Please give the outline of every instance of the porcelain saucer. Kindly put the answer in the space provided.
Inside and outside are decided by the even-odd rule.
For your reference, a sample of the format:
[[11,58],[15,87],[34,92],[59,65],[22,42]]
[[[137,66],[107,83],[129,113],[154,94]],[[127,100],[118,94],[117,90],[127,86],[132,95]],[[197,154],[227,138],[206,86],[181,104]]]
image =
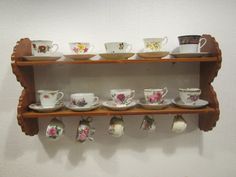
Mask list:
[[64,107],[64,104],[62,103],[58,103],[60,104],[55,105],[55,107],[51,107],[49,108],[41,107],[43,106],[39,103],[33,103],[35,104],[30,104],[29,107],[31,109],[38,112],[45,112],[43,113],[53,112],[58,110]]
[[23,56],[24,59],[30,61],[53,61],[57,60],[61,58],[61,56]]
[[102,58],[107,59],[127,59],[133,56],[135,53],[102,53],[100,54],[99,54]]
[[70,110],[78,112],[89,111],[94,110],[100,107],[101,105],[102,104],[98,102],[96,103],[95,104],[91,106],[87,106],[81,107],[74,105],[70,103],[67,103],[65,104],[66,108],[70,109]]
[[127,110],[136,106],[137,105],[137,101],[133,100],[135,101],[133,101],[127,105],[117,106],[116,102],[115,104],[114,101],[110,100],[108,101],[103,102],[103,106],[109,109],[116,111],[120,111]]
[[139,105],[140,105],[145,109],[156,110],[163,109],[167,107],[172,103],[170,99],[164,99],[163,103],[157,104],[153,104],[147,103],[145,99],[143,98],[139,100]]
[[167,51],[158,51],[156,52],[147,52],[137,53],[138,56],[142,58],[161,58],[166,56],[170,53]]
[[189,108],[194,109],[201,108],[206,106],[210,103],[209,102],[205,100],[199,99],[193,104],[186,104],[178,97],[174,99],[173,98],[172,103],[179,107],[185,108]]
[[93,57],[97,55],[95,54],[69,54],[67,55],[63,55],[67,58],[70,58],[74,60],[88,60]]
[[199,52],[197,53],[173,53],[169,54],[176,58],[193,58],[202,57],[206,57],[211,55],[211,53],[207,52]]

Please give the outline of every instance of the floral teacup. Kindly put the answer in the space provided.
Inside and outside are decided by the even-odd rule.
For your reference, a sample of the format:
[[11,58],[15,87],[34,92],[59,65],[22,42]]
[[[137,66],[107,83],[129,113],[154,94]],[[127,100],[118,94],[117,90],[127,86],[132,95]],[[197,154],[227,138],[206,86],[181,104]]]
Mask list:
[[76,137],[77,141],[81,142],[85,142],[88,139],[92,141],[95,140],[92,137],[92,136],[95,132],[95,128],[92,128],[90,124],[92,120],[91,118],[88,118],[80,120],[79,125],[77,129],[77,135]]
[[83,54],[91,52],[94,48],[94,46],[89,43],[85,42],[71,42],[73,43],[69,43],[70,47],[72,52],[76,54]]
[[61,101],[64,96],[64,93],[62,92],[57,91],[59,90],[38,90],[40,102],[42,106],[42,107],[47,108],[52,108]]
[[201,89],[197,88],[190,88],[182,89],[184,88],[179,88],[179,94],[180,98],[184,103],[185,104],[191,104],[189,105],[195,104],[197,100],[198,100],[201,93]]
[[144,38],[143,41],[144,39],[145,48],[145,52],[157,52],[162,50],[163,46],[167,44],[168,40],[168,38],[166,37],[162,37],[164,38]]
[[127,89],[114,89],[110,91],[112,99],[113,99],[114,103],[118,106],[125,106],[131,103],[132,102],[135,95],[135,90]]
[[[32,49],[32,55],[37,56],[49,56],[53,54],[57,51],[59,47],[58,44],[53,44],[53,41],[45,40],[33,40],[31,41]],[[55,47],[54,52],[52,49]]]
[[51,120],[47,127],[46,132],[46,137],[50,138],[51,139],[56,140],[60,138],[64,131],[64,127],[65,127],[62,121],[59,120],[55,118]]
[[109,126],[108,133],[114,137],[121,137],[124,133],[124,122],[122,117],[118,118],[120,117],[115,117],[115,116],[111,118]]
[[71,105],[74,105],[80,107],[89,107],[93,106],[93,105],[98,103],[99,99],[98,97],[93,94],[95,93],[74,93],[76,94],[71,94],[70,99]]
[[163,103],[165,95],[168,93],[168,89],[166,87],[162,89],[144,89],[144,94],[146,102],[146,103],[151,104],[159,104]]
[[143,120],[141,125],[140,129],[145,130],[147,130],[154,131],[156,128],[155,122],[153,118],[149,116],[146,115]]
[[180,133],[185,131],[187,127],[187,123],[186,122],[181,115],[176,115],[174,118],[172,126],[172,131],[176,133]]

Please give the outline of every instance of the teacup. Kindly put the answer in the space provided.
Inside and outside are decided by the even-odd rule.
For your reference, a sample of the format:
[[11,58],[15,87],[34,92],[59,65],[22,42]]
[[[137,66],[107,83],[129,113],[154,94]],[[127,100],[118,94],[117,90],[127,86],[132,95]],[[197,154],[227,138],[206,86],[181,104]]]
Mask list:
[[64,127],[65,127],[62,121],[59,120],[55,118],[51,120],[47,127],[46,132],[46,137],[50,138],[51,139],[56,140],[60,138],[64,131]]
[[99,99],[98,97],[93,94],[95,93],[74,93],[76,94],[71,94],[70,97],[70,103],[73,105],[80,107],[90,107],[97,103],[98,103]]
[[124,133],[124,122],[122,117],[115,117],[115,116],[111,118],[108,131],[109,134],[115,137],[121,137]]
[[147,130],[154,131],[156,128],[155,122],[153,118],[149,116],[146,115],[143,120],[141,124],[141,125],[140,129],[145,130]]
[[187,123],[186,122],[181,115],[176,115],[174,118],[172,126],[172,131],[176,133],[180,133],[186,130],[187,126]]
[[153,104],[159,104],[163,103],[164,99],[164,98],[168,92],[168,90],[166,87],[162,89],[144,89],[144,94],[146,102],[146,103]]
[[56,104],[60,103],[60,102],[64,96],[64,93],[57,90],[53,91],[55,90],[38,90],[40,102],[42,106],[42,107],[47,108],[51,108],[55,107]]
[[135,90],[127,89],[114,89],[110,91],[111,96],[114,102],[117,106],[125,106],[131,103],[132,102],[135,95]]
[[80,142],[84,142],[88,139],[92,141],[94,140],[92,136],[95,132],[95,128],[92,128],[90,124],[92,120],[90,117],[85,119],[80,120],[79,125],[77,129],[77,133],[76,140]]
[[[31,41],[32,55],[35,56],[49,56],[53,54],[57,51],[59,47],[58,44],[53,44],[53,41],[45,40],[33,40]],[[54,52],[52,49],[55,47]]]
[[105,43],[105,48],[107,53],[123,53],[130,52],[132,49],[132,45],[124,42],[107,42],[109,43]]
[[167,44],[168,40],[168,38],[166,37],[162,37],[164,38],[145,38],[143,39],[145,47],[144,51],[149,52],[154,52],[161,51],[163,47]]
[[179,36],[178,38],[180,47],[179,45],[180,54],[181,53],[196,53],[200,52],[200,49],[207,43],[207,39],[205,38],[203,38],[199,35],[185,35],[183,36]]
[[198,100],[201,93],[201,89],[197,88],[179,88],[179,96],[181,100],[182,100],[184,104],[188,104],[190,105],[195,104],[197,100]]
[[72,42],[70,43],[69,43],[71,50],[74,54],[85,54],[91,52],[94,48],[94,46],[87,42]]

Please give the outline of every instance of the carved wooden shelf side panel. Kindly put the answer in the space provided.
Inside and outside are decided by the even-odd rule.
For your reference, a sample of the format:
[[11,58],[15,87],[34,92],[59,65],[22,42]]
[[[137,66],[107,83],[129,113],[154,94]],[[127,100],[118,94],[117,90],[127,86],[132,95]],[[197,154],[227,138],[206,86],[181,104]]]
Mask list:
[[202,98],[208,100],[211,107],[215,109],[215,112],[213,112],[205,114],[200,114],[199,117],[199,128],[202,130],[207,131],[212,130],[216,125],[217,120],[218,122],[220,112],[219,107],[219,105],[216,93],[212,85],[211,84],[214,80],[214,79],[217,75],[219,70],[221,67],[222,58],[221,55],[221,51],[218,44],[215,39],[212,36],[208,35],[203,35],[203,37],[207,39],[207,44],[203,47],[201,51],[204,52],[212,52],[214,56],[218,57],[216,62],[211,62],[203,63],[203,61],[200,65],[200,87],[202,91],[201,99]]
[[22,114],[28,110],[28,105],[35,101],[35,97],[34,78],[34,73],[33,68],[32,66],[28,66],[19,68],[16,64],[17,61],[21,61],[22,60],[22,56],[27,56],[31,55],[31,42],[30,40],[26,38],[27,39],[21,39],[21,40],[17,42],[16,46],[14,48],[13,53],[11,57],[12,62],[11,64],[13,73],[15,74],[17,79],[20,83],[23,88],[23,90],[19,99],[19,101],[17,109],[17,117],[18,123],[21,127],[22,131],[27,135],[31,135],[32,136],[38,133],[39,129],[38,126],[38,122],[37,118],[33,119],[24,119]]

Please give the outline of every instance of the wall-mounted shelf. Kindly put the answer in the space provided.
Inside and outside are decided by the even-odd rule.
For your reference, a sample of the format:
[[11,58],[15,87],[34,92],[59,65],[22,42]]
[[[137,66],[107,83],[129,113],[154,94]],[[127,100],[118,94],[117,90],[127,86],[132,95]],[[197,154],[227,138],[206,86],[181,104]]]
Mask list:
[[[37,134],[39,130],[38,125],[38,118],[56,117],[62,117],[79,116],[83,115],[96,116],[123,115],[133,115],[156,114],[199,114],[199,128],[204,131],[208,131],[215,127],[216,123],[219,118],[219,106],[216,94],[211,84],[216,76],[221,66],[221,52],[217,43],[214,38],[209,35],[204,35],[202,36],[208,40],[207,44],[202,48],[201,52],[212,52],[212,57],[190,58],[174,58],[160,59],[154,58],[146,59],[124,60],[109,60],[87,61],[24,61],[22,56],[31,56],[31,41],[26,38],[17,42],[12,55],[12,68],[13,72],[23,88],[24,88],[20,97],[17,109],[17,115],[18,123],[21,127],[23,132],[28,135],[33,135]],[[100,108],[96,110],[87,112],[75,112],[65,109],[57,112],[49,113],[39,113],[29,110],[28,105],[35,102],[36,98],[35,97],[34,68],[33,66],[42,66],[41,68],[46,65],[59,65],[97,64],[126,64],[130,63],[134,64],[151,63],[160,64],[169,62],[170,63],[200,62],[200,70],[199,74],[200,82],[200,88],[202,92],[201,98],[209,102],[209,106],[201,109],[184,109],[172,106],[162,110],[146,110],[138,107],[125,111],[112,111],[104,108]]]

